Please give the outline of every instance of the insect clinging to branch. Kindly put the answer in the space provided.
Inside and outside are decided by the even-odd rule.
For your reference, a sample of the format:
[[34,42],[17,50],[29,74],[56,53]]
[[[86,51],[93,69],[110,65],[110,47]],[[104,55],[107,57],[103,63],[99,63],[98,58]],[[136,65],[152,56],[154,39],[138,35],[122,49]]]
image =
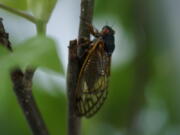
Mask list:
[[82,62],[83,60],[81,67],[78,77],[77,85],[75,93],[75,110],[77,115],[80,116],[90,117],[92,116],[100,109],[104,102],[107,96],[108,92],[108,81],[110,76],[111,58],[113,52],[115,48],[114,40],[114,36],[115,32],[112,28],[108,26],[104,26],[101,31],[102,32],[98,32],[98,30],[94,29],[93,26],[88,24],[88,27],[90,32],[95,38],[94,40],[85,42],[86,48],[85,52],[82,56]]

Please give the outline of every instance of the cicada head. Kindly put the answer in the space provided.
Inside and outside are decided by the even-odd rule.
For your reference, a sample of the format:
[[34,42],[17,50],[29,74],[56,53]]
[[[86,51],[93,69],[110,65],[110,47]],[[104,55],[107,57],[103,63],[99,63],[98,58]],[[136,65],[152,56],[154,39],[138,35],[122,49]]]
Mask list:
[[105,26],[102,28],[101,35],[105,45],[105,50],[109,56],[111,56],[115,48],[114,37],[115,31],[109,26]]
[[100,32],[104,35],[114,35],[115,33],[115,32],[111,27],[106,25],[106,27],[105,25],[102,29],[102,32]]

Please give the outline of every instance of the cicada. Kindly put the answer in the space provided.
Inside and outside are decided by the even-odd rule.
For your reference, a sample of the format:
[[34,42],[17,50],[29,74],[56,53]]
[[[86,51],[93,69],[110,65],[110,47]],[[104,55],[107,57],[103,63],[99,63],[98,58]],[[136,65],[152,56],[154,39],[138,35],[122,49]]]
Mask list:
[[75,110],[77,115],[81,117],[83,116],[87,117],[91,117],[92,116],[100,109],[104,102],[107,96],[108,92],[108,82],[110,75],[111,57],[113,52],[115,48],[114,37],[115,32],[114,31],[110,26],[104,26],[100,32],[97,31],[99,30],[94,29],[92,25],[88,25],[89,27],[90,33],[95,37],[94,40],[88,42],[88,47],[85,52],[86,52],[82,57],[84,58],[78,77],[77,85],[75,93]]

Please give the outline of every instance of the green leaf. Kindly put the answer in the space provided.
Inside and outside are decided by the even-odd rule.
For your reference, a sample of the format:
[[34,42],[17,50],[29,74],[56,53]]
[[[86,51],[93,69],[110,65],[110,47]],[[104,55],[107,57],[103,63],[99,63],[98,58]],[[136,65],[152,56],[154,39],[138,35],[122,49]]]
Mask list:
[[32,11],[33,15],[38,18],[47,22],[49,19],[54,8],[56,4],[57,0],[27,0],[28,4],[28,8]]
[[53,70],[57,72],[63,72],[62,70],[62,66],[58,57],[57,52],[55,45],[55,42],[51,39],[46,37],[40,36],[39,36],[26,41],[23,43],[14,48],[14,52],[10,54],[6,54],[2,57],[0,57],[0,70],[9,70],[13,68],[14,67],[19,67],[23,68],[27,66],[40,67],[44,67]]
[[27,1],[25,0],[0,0],[0,2],[4,4],[13,8],[15,8],[23,10],[27,10]]

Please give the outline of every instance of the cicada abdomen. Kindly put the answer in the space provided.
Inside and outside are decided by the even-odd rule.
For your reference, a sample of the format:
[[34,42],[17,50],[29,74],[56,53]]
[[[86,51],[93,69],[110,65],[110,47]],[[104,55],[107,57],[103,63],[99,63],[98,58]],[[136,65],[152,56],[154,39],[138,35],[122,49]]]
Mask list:
[[[108,48],[106,43],[107,43],[106,39],[107,34],[102,32],[103,33],[99,33],[100,36],[95,39],[91,44],[90,46],[91,46],[88,50],[81,68],[78,78],[77,87],[75,93],[75,106],[76,114],[79,116],[91,117],[92,116],[100,109],[106,98],[108,93],[108,79],[110,75],[110,71],[111,55],[114,49],[111,49],[115,46]],[[113,33],[109,33],[112,34],[109,36],[114,36],[114,31],[111,28],[108,32],[112,31]],[[113,38],[113,44],[114,42],[114,37]]]

